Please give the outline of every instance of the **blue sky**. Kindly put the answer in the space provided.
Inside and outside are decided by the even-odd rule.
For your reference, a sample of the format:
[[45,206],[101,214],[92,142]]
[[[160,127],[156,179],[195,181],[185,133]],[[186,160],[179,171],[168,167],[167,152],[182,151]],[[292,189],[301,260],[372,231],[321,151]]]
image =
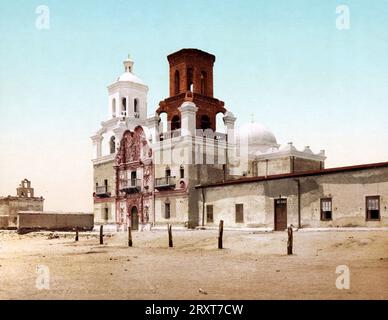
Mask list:
[[[215,93],[238,118],[240,124],[249,121],[253,113],[255,120],[269,126],[281,144],[291,141],[299,148],[309,144],[314,152],[325,148],[328,156],[327,166],[347,165],[388,160],[388,89],[388,1],[277,0],[269,1],[173,1],[169,0],[137,1],[49,1],[15,0],[0,2],[0,195],[14,194],[18,182],[25,177],[32,179],[38,193],[46,196],[46,209],[69,210],[90,210],[92,189],[91,142],[89,138],[107,116],[107,86],[123,71],[122,62],[129,52],[135,61],[134,72],[149,85],[148,114],[153,113],[159,101],[168,96],[168,54],[185,47],[194,47],[213,53],[217,58],[215,69]],[[39,30],[35,27],[36,9],[40,5],[47,5],[50,10],[50,30]],[[350,10],[350,29],[341,31],[336,28],[336,6],[346,4]]]

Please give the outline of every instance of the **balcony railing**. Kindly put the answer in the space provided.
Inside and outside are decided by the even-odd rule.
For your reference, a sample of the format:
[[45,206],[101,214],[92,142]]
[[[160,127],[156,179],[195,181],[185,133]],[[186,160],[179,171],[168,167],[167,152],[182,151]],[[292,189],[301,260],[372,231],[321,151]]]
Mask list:
[[158,189],[168,189],[175,188],[176,184],[176,177],[174,176],[168,176],[166,177],[160,178],[156,178],[155,181],[155,188]]
[[96,186],[96,190],[95,193],[97,197],[110,197],[111,193],[110,192],[110,188],[111,187],[103,185],[105,186]]
[[196,136],[199,137],[203,137],[208,139],[212,139],[220,141],[225,141],[227,140],[227,136],[225,133],[215,132],[210,131],[212,130],[207,130],[197,129],[196,132]]
[[[226,141],[227,139],[227,134],[218,132],[204,131],[201,129],[197,129],[195,133],[197,137],[202,137],[210,139],[212,139],[220,141]],[[173,138],[180,137],[182,133],[180,129],[170,131],[161,133],[160,135],[160,139],[161,141],[166,140]]]
[[166,140],[171,138],[175,138],[181,136],[181,129],[175,129],[177,130],[167,131],[169,132],[164,132],[160,134],[160,140]]
[[130,179],[128,180],[121,180],[120,183],[120,191],[123,192],[128,193],[132,193],[139,192],[141,188],[141,180],[139,179]]

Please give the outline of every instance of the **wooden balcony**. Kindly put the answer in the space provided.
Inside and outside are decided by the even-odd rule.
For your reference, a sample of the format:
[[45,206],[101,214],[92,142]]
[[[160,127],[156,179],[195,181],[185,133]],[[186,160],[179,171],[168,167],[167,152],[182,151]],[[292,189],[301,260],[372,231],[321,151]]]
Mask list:
[[135,193],[139,192],[141,189],[141,180],[139,179],[131,179],[127,180],[121,180],[120,183],[120,190],[121,192],[125,192],[126,194]]
[[157,190],[170,189],[175,189],[176,183],[176,177],[174,176],[167,176],[169,177],[157,178],[155,180],[155,187]]
[[95,195],[100,198],[104,198],[112,196],[111,195],[110,188],[111,187],[103,185],[105,186],[96,186],[96,188]]

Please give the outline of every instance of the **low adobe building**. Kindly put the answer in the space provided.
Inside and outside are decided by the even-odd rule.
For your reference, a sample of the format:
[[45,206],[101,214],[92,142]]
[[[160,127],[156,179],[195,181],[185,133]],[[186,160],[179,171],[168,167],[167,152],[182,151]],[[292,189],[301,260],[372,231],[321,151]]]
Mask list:
[[278,231],[286,229],[290,225],[300,228],[312,227],[316,228],[339,227],[388,227],[388,162],[335,168],[283,173],[265,176],[249,177],[216,183],[199,185],[197,189],[202,196],[198,206],[202,209],[201,224],[205,226],[217,225],[220,220],[224,220],[226,225],[232,227],[245,227],[264,228]]

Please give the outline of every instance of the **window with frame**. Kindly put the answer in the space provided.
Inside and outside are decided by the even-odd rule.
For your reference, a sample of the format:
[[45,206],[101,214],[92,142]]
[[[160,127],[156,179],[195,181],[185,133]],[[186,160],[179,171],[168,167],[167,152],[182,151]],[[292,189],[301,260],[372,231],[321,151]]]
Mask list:
[[213,205],[208,205],[206,206],[207,218],[207,223],[212,223],[214,222],[213,211]]
[[138,105],[138,100],[136,97],[134,100],[134,113],[138,113],[139,112]]
[[165,219],[170,219],[171,215],[171,207],[169,202],[165,202],[164,207]]
[[330,198],[322,198],[321,201],[321,220],[324,221],[328,221],[332,220],[332,199]]
[[236,204],[235,207],[235,219],[236,223],[243,223],[244,221],[244,215],[243,208],[243,204]]
[[104,220],[107,221],[108,221],[109,217],[109,209],[108,208],[104,208]]
[[366,219],[367,221],[380,220],[380,196],[367,196],[366,199]]
[[116,151],[116,149],[115,136],[112,136],[109,143],[110,149],[110,154],[114,154]]
[[126,98],[122,98],[122,112],[126,113],[127,109],[127,102]]

